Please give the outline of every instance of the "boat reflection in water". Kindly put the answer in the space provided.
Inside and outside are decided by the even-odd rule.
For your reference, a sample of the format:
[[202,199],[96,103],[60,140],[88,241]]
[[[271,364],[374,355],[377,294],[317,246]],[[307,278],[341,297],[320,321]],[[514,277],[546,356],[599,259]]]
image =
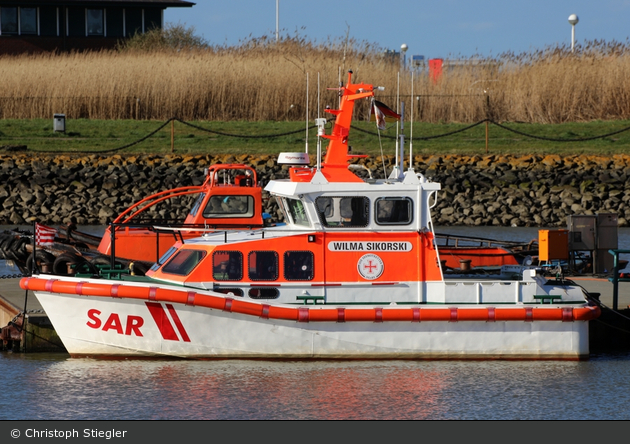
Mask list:
[[[109,360],[69,359],[60,354],[6,354],[0,354],[0,367],[5,370],[5,377],[17,383],[8,385],[0,394],[0,403],[13,406],[0,412],[0,419],[69,420],[301,420],[327,419],[363,420],[378,419],[427,420],[448,419],[473,420],[629,420],[630,416],[626,407],[630,399],[630,393],[618,389],[630,383],[627,369],[630,356],[596,356],[586,362],[546,361],[256,361],[248,360],[201,361]],[[28,402],[14,403],[15,399],[37,399],[37,407]]]

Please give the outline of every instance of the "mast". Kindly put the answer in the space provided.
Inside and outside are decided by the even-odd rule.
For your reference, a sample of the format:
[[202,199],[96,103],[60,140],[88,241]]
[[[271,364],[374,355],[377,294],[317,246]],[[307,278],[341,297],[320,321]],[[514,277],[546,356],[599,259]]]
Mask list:
[[[330,140],[324,161],[322,171],[325,177],[329,177],[331,171],[326,170],[332,168],[336,170],[335,174],[337,179],[347,181],[360,181],[362,180],[348,170],[348,161],[353,158],[365,156],[350,155],[348,149],[348,140],[355,102],[357,100],[374,96],[374,89],[372,85],[362,83],[352,84],[352,71],[348,71],[348,82],[346,86],[340,88],[342,93],[340,99],[340,105],[338,110],[326,109],[325,111],[336,116],[336,119],[331,134],[320,136]],[[336,175],[338,173],[342,174],[343,176]]]

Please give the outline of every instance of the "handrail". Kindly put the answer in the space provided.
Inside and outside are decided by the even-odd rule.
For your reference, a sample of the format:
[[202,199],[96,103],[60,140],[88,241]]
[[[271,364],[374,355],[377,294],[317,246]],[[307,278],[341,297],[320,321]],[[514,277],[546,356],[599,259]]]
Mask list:
[[[139,201],[131,206],[119,215],[113,222],[118,223],[129,223],[132,218],[161,202],[172,198],[190,194],[195,194],[203,191],[203,187],[199,186],[188,186],[179,188],[163,191],[147,197]],[[147,205],[140,207],[143,203]],[[131,214],[132,211],[138,209]]]

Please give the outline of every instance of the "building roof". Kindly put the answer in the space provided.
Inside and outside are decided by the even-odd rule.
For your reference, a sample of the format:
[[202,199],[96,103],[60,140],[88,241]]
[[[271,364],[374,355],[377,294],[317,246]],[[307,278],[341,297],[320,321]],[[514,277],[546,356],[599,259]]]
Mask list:
[[126,1],[122,0],[18,0],[0,0],[0,6],[4,5],[19,6],[91,6],[95,7],[118,6],[136,6],[175,7],[191,7],[196,4],[188,1],[176,0],[130,0]]

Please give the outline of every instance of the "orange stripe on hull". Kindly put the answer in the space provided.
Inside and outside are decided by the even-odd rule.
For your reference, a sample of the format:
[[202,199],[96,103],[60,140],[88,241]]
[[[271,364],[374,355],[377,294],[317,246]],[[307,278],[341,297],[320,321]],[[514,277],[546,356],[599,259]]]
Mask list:
[[602,310],[596,306],[572,307],[449,307],[377,307],[373,308],[333,307],[320,308],[275,306],[256,302],[225,297],[199,294],[188,290],[165,289],[153,287],[142,287],[105,284],[86,282],[66,282],[53,279],[30,278],[20,280],[21,289],[85,296],[126,298],[176,303],[203,307],[270,319],[278,319],[305,322],[414,322],[436,321],[447,322],[472,321],[488,322],[501,321],[519,321],[523,322],[546,321],[571,322],[576,321],[587,321],[598,318]]

